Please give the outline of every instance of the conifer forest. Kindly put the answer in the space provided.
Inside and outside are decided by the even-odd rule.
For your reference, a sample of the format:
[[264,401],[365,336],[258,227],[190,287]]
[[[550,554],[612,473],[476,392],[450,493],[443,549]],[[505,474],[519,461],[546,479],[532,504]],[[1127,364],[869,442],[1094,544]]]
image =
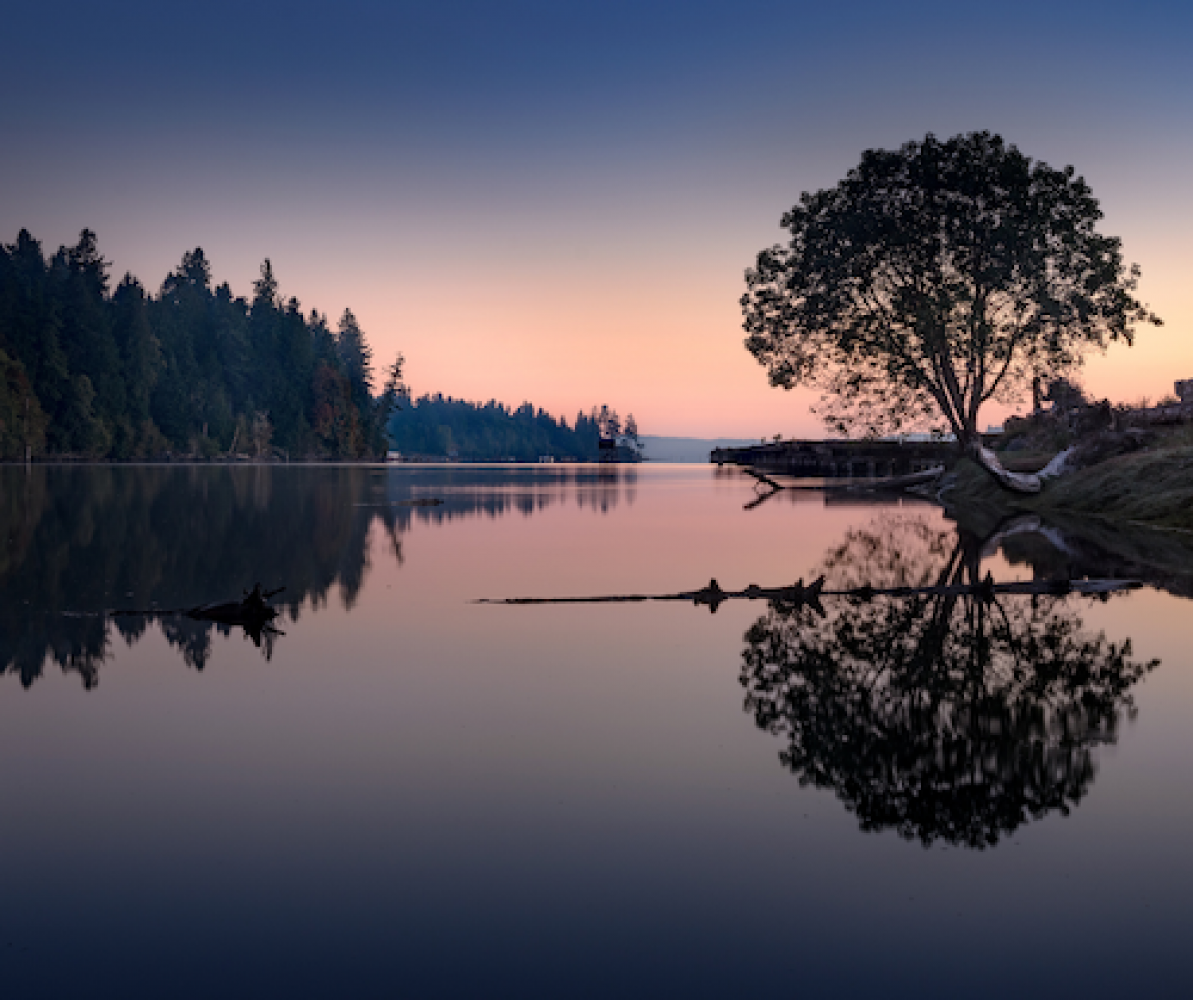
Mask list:
[[334,328],[319,311],[304,313],[296,298],[283,298],[269,260],[263,262],[250,299],[234,295],[227,283],[213,287],[210,263],[201,248],[188,251],[154,294],[129,273],[114,284],[93,231],[83,230],[76,245],[45,255],[39,242],[23,229],[13,244],[0,247],[0,459],[33,455],[123,460],[231,455],[358,459],[378,456],[386,451],[385,423],[402,390],[400,356],[378,376],[366,337],[351,310],[346,309]]

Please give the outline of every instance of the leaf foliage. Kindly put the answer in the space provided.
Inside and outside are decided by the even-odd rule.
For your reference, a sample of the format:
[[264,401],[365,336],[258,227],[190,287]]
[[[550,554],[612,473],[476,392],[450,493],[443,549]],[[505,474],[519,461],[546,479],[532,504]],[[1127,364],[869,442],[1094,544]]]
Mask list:
[[1084,354],[1118,340],[1132,343],[1136,323],[1161,323],[1135,296],[1140,270],[1124,263],[1120,240],[1097,232],[1102,213],[1087,183],[1070,166],[1059,170],[1032,159],[990,132],[974,132],[942,141],[931,135],[895,150],[869,150],[837,186],[803,196],[781,221],[791,240],[762,251],[746,274],[747,290],[742,299],[747,348],[766,369],[773,386],[810,386],[823,392],[819,412],[831,429],[873,435],[913,428],[949,429],[961,440],[973,438],[982,404],[1016,399],[1034,376],[1060,377],[1080,365]]

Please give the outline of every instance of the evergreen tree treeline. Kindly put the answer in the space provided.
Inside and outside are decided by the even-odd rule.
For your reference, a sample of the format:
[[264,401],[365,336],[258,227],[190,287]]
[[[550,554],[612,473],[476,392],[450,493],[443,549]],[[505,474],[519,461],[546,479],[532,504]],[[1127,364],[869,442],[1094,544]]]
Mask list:
[[13,245],[0,245],[0,459],[32,453],[122,459],[148,458],[171,452],[206,457],[237,451],[263,457],[280,450],[291,456],[365,458],[385,452],[385,423],[401,391],[401,356],[385,371],[383,391],[375,397],[372,353],[355,317],[347,309],[334,332],[319,312],[303,313],[296,298],[283,299],[269,260],[264,261],[251,300],[234,296],[226,283],[213,288],[209,263],[201,248],[186,253],[154,297],[130,274],[113,289],[94,233],[85,229],[74,247],[63,247],[47,260],[38,241],[23,229]]
[[[600,437],[616,437],[623,432],[616,412],[604,406],[588,415],[579,412],[571,428],[563,417],[558,419],[526,402],[514,410],[496,401],[480,404],[435,394],[423,396],[413,401],[404,399],[401,406],[389,419],[388,432],[394,448],[406,455],[458,458],[463,461],[534,461],[545,455],[559,460],[598,461]],[[632,414],[626,420],[626,432],[633,428],[633,438],[638,433]]]

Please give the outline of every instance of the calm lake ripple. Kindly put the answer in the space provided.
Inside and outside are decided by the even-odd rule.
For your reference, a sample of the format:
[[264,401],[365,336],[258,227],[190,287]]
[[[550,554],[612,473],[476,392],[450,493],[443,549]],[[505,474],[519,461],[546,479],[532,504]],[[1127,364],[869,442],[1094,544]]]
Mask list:
[[[1094,524],[952,520],[930,503],[787,491],[760,504],[749,477],[704,466],[139,466],[0,467],[0,900],[0,991],[6,996],[941,996],[1192,996],[1193,845],[1193,542],[1182,535]],[[717,583],[728,592],[823,577],[826,588],[938,587],[912,596],[829,596],[808,603],[732,599],[710,609],[687,601],[505,606],[478,599],[677,594]],[[1145,588],[1107,597],[959,593],[990,574],[997,581],[1111,577],[1143,579]],[[274,626],[248,629],[187,618],[185,608],[235,598],[255,583],[281,592]]]

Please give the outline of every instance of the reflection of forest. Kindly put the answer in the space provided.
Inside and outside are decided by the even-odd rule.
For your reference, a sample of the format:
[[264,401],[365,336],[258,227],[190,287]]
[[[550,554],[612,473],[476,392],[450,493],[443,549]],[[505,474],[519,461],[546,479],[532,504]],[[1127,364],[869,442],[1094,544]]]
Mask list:
[[[807,606],[787,607],[776,603],[747,631],[741,676],[748,709],[761,727],[785,739],[781,760],[805,783],[833,790],[869,831],[891,828],[926,845],[938,840],[973,847],[991,845],[1029,819],[1068,809],[1084,798],[1095,775],[1095,747],[1115,739],[1120,718],[1133,707],[1129,689],[1155,664],[1132,661],[1129,639],[1119,644],[1085,631],[1078,611],[1082,598],[965,595],[830,601],[823,617]],[[956,585],[977,582],[982,545],[977,537],[932,526],[925,518],[883,517],[866,529],[853,530],[823,564],[828,588]]]
[[[88,688],[98,682],[98,669],[110,653],[113,629],[132,644],[155,622],[188,664],[201,670],[210,655],[213,629],[230,629],[175,614],[105,616],[111,609],[178,609],[235,597],[254,582],[286,588],[276,601],[286,619],[297,620],[303,607],[323,605],[335,587],[348,607],[356,600],[369,567],[368,536],[377,522],[401,562],[401,535],[415,519],[434,524],[465,516],[532,512],[569,498],[599,511],[613,508],[623,493],[632,499],[633,482],[624,470],[571,470],[510,477],[508,470],[396,470],[359,466],[65,466],[0,467],[0,524],[5,542],[0,552],[0,673],[16,673],[26,688],[41,675],[47,660],[78,674]],[[433,508],[396,506],[394,500],[441,495],[446,503]],[[261,647],[268,656],[275,637],[265,636]]]
[[616,508],[623,498],[629,505],[636,500],[637,471],[633,466],[545,464],[540,466],[509,466],[453,465],[428,468],[405,466],[401,475],[388,477],[384,498],[377,496],[374,501],[394,504],[431,495],[444,499],[444,504],[434,507],[394,507],[398,524],[404,529],[415,521],[436,523],[474,516],[498,516],[512,511],[528,515],[554,505],[568,503],[600,513],[606,513]]

